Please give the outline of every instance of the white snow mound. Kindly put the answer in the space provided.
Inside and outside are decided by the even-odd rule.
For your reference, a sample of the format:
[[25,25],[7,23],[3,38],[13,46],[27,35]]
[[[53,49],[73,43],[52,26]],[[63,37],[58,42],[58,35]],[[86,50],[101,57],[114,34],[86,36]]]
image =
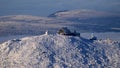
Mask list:
[[116,42],[116,43],[111,42],[99,41],[92,42],[92,41],[82,38],[78,37],[67,36],[57,35],[42,35],[40,36],[27,37],[20,39],[16,39],[8,41],[2,44],[0,44],[0,68],[119,68],[120,66],[120,43]]

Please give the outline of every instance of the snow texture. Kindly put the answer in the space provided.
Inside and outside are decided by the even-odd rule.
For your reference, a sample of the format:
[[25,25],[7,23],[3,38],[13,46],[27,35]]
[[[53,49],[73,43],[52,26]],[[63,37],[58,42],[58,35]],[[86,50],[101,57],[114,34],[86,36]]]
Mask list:
[[40,36],[34,36],[17,39],[10,40],[1,44],[0,45],[0,68],[120,68],[120,44],[119,42],[115,42],[111,40],[99,40],[91,41],[88,39],[86,39],[81,37],[77,37],[58,35],[42,35]]

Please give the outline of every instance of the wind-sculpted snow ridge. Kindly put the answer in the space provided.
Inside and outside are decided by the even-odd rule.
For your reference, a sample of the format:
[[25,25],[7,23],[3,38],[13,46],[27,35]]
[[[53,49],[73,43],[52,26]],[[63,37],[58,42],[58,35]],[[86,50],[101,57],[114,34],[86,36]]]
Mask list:
[[90,40],[79,37],[66,36],[58,35],[40,35],[42,36],[37,36],[27,37],[20,39],[16,39],[5,42],[2,44],[0,44],[0,67],[3,68],[119,68],[120,64],[120,44],[119,42],[115,42],[108,40],[109,41],[102,40],[90,41]]

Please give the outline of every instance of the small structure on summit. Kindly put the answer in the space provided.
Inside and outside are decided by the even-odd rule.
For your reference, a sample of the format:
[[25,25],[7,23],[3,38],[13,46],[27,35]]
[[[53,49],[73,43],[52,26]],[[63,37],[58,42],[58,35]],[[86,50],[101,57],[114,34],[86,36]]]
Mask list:
[[73,36],[80,36],[80,33],[75,32],[77,31],[72,32],[66,27],[62,27],[58,32],[58,34],[62,35]]
[[46,31],[44,35],[48,35],[48,31]]

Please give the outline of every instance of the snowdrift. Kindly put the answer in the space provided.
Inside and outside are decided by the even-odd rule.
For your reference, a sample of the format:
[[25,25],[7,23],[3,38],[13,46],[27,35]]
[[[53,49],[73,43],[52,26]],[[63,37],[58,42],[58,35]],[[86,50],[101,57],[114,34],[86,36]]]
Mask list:
[[110,40],[106,41],[107,40],[100,40],[92,41],[79,37],[66,36],[58,35],[40,35],[42,36],[37,36],[27,37],[20,39],[16,39],[5,42],[2,44],[0,44],[0,67],[3,68],[119,68],[120,64],[120,43],[118,42],[114,42]]

